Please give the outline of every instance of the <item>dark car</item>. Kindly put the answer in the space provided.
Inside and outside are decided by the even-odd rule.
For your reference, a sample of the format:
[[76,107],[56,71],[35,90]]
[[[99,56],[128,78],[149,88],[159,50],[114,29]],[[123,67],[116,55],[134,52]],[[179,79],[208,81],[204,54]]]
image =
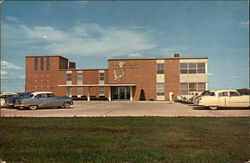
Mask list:
[[6,104],[9,106],[13,107],[17,100],[19,99],[28,98],[32,97],[32,92],[21,92],[23,93],[18,93],[17,95],[10,97],[6,99]]

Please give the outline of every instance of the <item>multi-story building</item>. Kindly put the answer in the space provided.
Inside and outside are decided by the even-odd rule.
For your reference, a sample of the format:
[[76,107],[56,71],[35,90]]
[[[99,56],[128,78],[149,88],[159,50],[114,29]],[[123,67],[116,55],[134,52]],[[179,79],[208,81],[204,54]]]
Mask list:
[[208,70],[207,65],[208,61],[208,57],[181,57],[177,54],[172,58],[130,58],[108,59],[108,69],[76,69],[76,65],[75,62],[69,62],[68,59],[61,56],[26,56],[26,80],[25,91],[51,91],[60,96],[67,96],[76,98],[80,98],[88,100],[99,98],[99,99],[116,100],[138,100],[143,93],[147,101],[148,100],[169,100],[171,93],[174,100],[179,94],[186,94],[190,91],[203,91],[208,89]]

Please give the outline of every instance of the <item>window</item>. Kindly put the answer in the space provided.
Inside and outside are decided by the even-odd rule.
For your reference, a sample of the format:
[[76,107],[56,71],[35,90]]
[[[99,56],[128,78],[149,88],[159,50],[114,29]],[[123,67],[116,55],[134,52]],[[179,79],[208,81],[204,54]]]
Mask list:
[[157,63],[157,74],[164,74],[164,63]]
[[198,73],[205,73],[205,63],[198,63]]
[[104,96],[104,87],[99,87],[99,96]]
[[205,67],[205,63],[180,63],[180,73],[183,74],[193,74],[200,73],[204,73],[206,72]]
[[186,95],[190,92],[188,91],[205,91],[206,89],[206,83],[180,83],[180,94],[182,95]]
[[164,83],[157,83],[157,96],[164,96],[165,93],[164,92],[165,89],[163,88],[165,88]]
[[44,57],[40,57],[40,70],[44,70]]
[[34,97],[36,98],[47,98],[47,94],[39,94]]
[[238,96],[240,95],[236,92],[230,92],[230,96]]
[[77,73],[77,81],[82,82],[83,80],[83,74],[81,73]]
[[180,94],[183,95],[188,94],[188,83],[181,83],[180,86]]
[[83,88],[81,87],[77,87],[77,94],[78,96],[82,96],[83,94]]
[[189,69],[188,70],[189,74],[193,74],[197,73],[196,68],[196,63],[189,63]]
[[72,95],[72,88],[68,87],[67,90],[67,94],[65,95],[71,97]]
[[206,84],[204,83],[198,83],[198,91],[205,91],[206,89]]
[[219,93],[219,96],[228,96],[228,92],[221,92],[223,93]]
[[104,81],[104,73],[102,72],[103,73],[99,73],[99,81]]
[[189,83],[189,91],[196,91],[197,89],[197,83]]
[[50,69],[50,57],[46,57],[46,70],[49,71]]
[[55,95],[51,93],[47,94],[47,96],[48,98],[55,97]]
[[38,69],[38,57],[35,57],[34,60],[34,70],[37,71]]
[[72,74],[71,73],[67,73],[66,76],[66,81],[72,81]]

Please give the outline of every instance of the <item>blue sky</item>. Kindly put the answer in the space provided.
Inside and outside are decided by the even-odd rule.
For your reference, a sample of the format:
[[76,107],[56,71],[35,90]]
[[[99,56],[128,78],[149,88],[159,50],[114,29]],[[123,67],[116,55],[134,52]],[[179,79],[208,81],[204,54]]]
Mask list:
[[25,56],[34,55],[62,55],[77,63],[77,68],[107,68],[107,58],[132,57],[172,57],[174,53],[179,53],[184,57],[195,57],[204,56],[209,57],[209,89],[240,88],[249,88],[249,82],[249,9],[247,1],[195,1],[160,1],[156,2],[120,1],[95,1],[91,2],[85,1],[76,1],[72,2],[64,1],[44,1],[32,2],[4,1],[1,6],[1,91],[24,91],[25,71]]

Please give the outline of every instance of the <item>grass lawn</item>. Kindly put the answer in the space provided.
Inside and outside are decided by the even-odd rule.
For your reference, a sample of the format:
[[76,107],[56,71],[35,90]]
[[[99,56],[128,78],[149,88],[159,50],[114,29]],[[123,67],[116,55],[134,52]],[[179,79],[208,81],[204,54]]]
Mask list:
[[113,117],[106,118],[0,118],[0,145],[1,149],[0,154],[0,159],[9,162],[121,162],[119,163],[131,162],[142,163],[146,162],[155,163],[160,162],[167,163],[167,162],[176,163],[242,163],[249,160],[249,118],[171,118],[149,117],[134,118],[130,117],[117,118]]

